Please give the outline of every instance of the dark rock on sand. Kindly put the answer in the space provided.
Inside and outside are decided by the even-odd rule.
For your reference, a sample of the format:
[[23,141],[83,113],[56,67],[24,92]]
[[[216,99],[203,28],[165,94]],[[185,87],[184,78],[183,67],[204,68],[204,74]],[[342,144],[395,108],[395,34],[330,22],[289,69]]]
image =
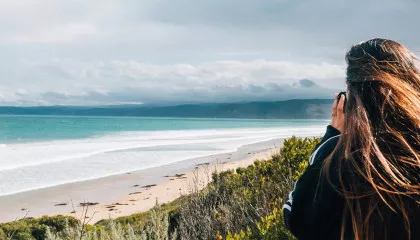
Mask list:
[[99,204],[98,202],[86,202],[78,204],[82,207],[89,206],[91,206]]
[[210,165],[210,163],[208,162],[204,163],[202,163],[195,165],[198,166]]
[[59,203],[57,204],[53,205],[55,206],[65,206],[69,204],[66,203]]
[[115,203],[112,205],[129,205],[127,204]]
[[143,192],[131,192],[133,193],[129,193],[129,195],[139,194]]

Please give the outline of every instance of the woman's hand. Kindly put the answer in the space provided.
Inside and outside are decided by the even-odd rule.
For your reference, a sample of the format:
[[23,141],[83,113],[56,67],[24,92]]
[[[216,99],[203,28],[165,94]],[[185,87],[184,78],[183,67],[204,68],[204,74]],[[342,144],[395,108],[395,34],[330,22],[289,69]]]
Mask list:
[[342,95],[339,101],[338,102],[337,96],[338,98],[338,93],[336,93],[335,96],[335,100],[333,104],[332,111],[332,118],[330,124],[332,126],[338,130],[342,133],[343,133],[344,127],[344,111],[345,95]]

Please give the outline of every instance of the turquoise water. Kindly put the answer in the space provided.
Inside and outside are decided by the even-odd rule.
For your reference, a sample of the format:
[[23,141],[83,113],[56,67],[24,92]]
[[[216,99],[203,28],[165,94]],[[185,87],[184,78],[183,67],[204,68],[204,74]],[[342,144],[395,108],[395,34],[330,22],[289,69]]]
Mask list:
[[180,130],[230,129],[253,128],[297,127],[324,124],[326,120],[276,120],[246,119],[207,119],[185,118],[164,118],[108,117],[84,117],[62,116],[0,116],[0,143],[32,141],[39,141],[65,139],[74,139],[94,137],[99,137],[111,133],[126,131],[157,131]]
[[151,168],[189,159],[236,151],[241,146],[278,138],[289,137],[293,135],[302,136],[313,136],[322,134],[328,122],[327,120],[303,120],[203,119],[166,118],[108,117],[75,117],[53,116],[0,116],[0,196],[63,184],[92,179],[143,169]]

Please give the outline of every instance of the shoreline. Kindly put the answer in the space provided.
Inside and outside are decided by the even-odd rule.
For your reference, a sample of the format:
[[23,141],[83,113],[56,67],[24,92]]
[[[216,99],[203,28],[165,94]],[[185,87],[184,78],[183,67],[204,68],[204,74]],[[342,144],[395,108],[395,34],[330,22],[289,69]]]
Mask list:
[[278,138],[267,141],[241,146],[235,152],[213,155],[185,160],[157,167],[146,169],[90,180],[66,184],[18,193],[10,195],[0,196],[0,222],[8,222],[25,217],[39,217],[45,215],[51,216],[60,214],[73,216],[81,220],[83,208],[80,203],[93,204],[88,207],[87,217],[91,218],[91,224],[103,219],[120,217],[146,211],[155,206],[156,202],[165,203],[172,201],[181,196],[189,193],[192,187],[202,189],[210,182],[212,171],[222,171],[250,165],[257,159],[268,159],[274,151],[278,151],[283,142],[284,138]]

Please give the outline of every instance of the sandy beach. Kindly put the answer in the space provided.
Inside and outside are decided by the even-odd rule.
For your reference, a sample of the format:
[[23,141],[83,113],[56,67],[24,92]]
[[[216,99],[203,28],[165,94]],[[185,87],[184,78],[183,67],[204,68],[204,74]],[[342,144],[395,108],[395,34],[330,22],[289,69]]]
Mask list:
[[211,172],[220,171],[250,165],[257,159],[269,159],[272,153],[278,150],[284,139],[276,139],[268,141],[242,146],[235,152],[215,155],[182,161],[158,167],[92,180],[62,185],[0,197],[0,222],[6,222],[25,217],[38,217],[44,215],[54,215],[61,214],[74,216],[80,220],[83,216],[83,203],[92,205],[88,207],[87,216],[92,224],[102,219],[119,217],[149,210],[157,203],[169,202],[181,196],[189,193],[194,188],[200,189],[207,185],[211,178]]

